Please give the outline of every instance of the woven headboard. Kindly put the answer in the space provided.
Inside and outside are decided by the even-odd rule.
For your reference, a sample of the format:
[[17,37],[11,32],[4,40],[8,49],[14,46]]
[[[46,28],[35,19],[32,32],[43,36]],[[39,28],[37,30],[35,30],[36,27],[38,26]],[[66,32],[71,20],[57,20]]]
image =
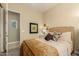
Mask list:
[[75,46],[74,33],[74,27],[53,27],[48,29],[50,33],[51,32],[71,32],[71,38],[73,43],[73,47],[75,50]]

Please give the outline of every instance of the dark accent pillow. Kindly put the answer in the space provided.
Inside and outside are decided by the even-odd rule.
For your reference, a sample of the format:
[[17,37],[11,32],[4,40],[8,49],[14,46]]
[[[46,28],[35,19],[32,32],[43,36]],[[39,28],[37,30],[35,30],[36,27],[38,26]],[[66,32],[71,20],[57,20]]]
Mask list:
[[53,35],[52,35],[49,33],[48,33],[45,38],[45,40],[50,41],[48,40],[53,40]]

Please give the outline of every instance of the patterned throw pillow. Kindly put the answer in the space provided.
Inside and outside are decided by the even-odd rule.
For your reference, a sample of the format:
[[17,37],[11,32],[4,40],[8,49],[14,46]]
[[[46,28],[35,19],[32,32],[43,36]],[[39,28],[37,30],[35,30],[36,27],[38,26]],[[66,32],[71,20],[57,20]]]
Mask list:
[[60,32],[55,32],[51,33],[48,33],[45,37],[46,42],[47,41],[51,40],[55,41],[59,41],[57,40],[61,37],[62,33]]
[[54,41],[58,41],[59,37],[60,38],[62,34],[61,32],[54,32],[53,35],[53,39]]

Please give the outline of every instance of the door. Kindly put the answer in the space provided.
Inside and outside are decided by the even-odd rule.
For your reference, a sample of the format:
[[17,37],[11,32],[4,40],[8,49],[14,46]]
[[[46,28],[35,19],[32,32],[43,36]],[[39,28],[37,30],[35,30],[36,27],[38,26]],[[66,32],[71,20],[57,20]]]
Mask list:
[[15,48],[17,45],[18,47],[18,42],[20,42],[20,13],[19,13],[12,11],[8,11],[8,49]]

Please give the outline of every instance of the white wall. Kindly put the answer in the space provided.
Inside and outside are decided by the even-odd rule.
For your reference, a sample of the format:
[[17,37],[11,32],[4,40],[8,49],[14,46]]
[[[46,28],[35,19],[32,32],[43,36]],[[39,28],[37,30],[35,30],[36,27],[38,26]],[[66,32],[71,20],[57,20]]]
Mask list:
[[39,28],[41,25],[42,27],[43,22],[42,24],[42,14],[38,12],[34,11],[36,10],[31,9],[24,4],[16,4],[18,3],[14,4],[10,3],[12,4],[8,4],[8,9],[14,10],[20,12],[21,13],[20,16],[21,17],[20,20],[20,38],[21,42],[25,39],[30,38],[34,38],[38,37],[38,34],[30,34],[29,31],[29,23],[31,22],[38,23]]
[[79,49],[79,35],[78,37],[79,33],[79,4],[58,4],[58,5],[50,10],[44,14],[44,20],[46,20],[46,24],[50,27],[64,26],[73,26],[75,29],[76,37],[75,35],[76,39],[75,37],[76,44],[76,48]]

